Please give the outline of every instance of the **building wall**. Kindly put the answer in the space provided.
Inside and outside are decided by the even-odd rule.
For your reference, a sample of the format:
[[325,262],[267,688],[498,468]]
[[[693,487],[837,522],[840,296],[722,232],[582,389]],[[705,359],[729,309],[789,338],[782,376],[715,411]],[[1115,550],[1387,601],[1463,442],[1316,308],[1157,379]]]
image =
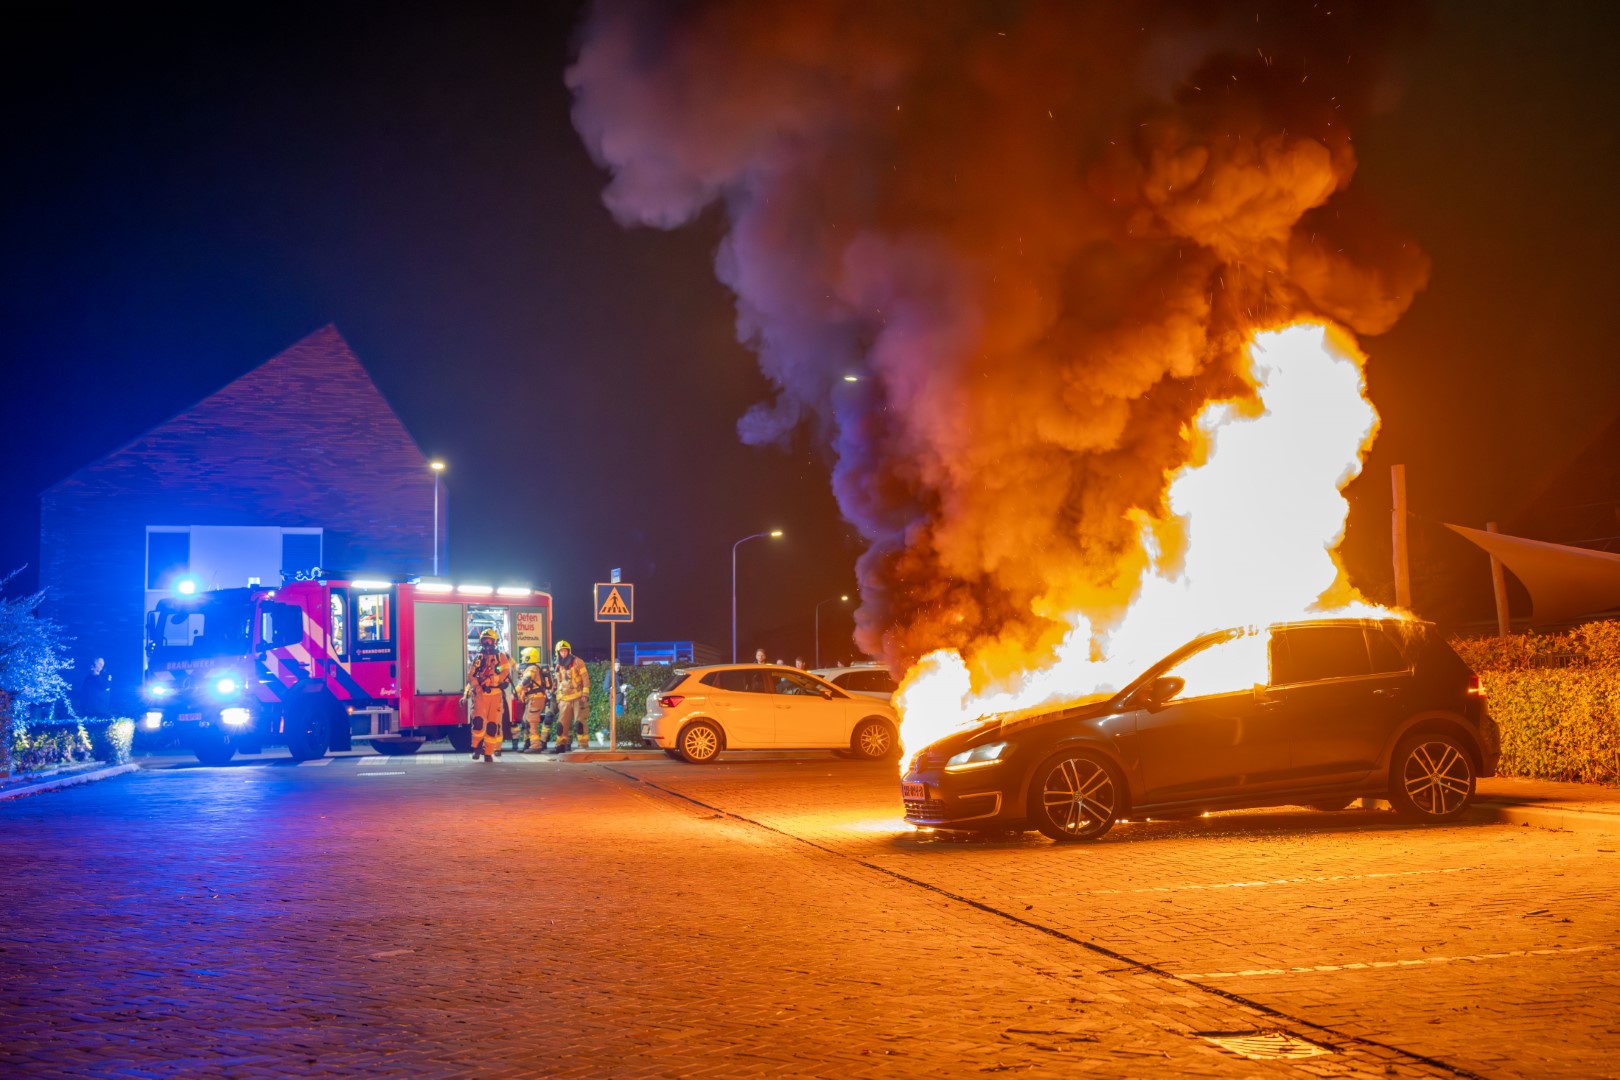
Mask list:
[[[75,637],[76,674],[95,656],[105,656],[116,681],[127,689],[138,683],[142,662],[147,526],[269,526],[323,528],[326,566],[394,574],[426,574],[431,568],[433,484],[427,461],[335,328],[328,327],[311,335],[202,402],[51,488],[41,498],[41,582],[48,592],[46,611]],[[441,515],[447,501],[441,488]]]

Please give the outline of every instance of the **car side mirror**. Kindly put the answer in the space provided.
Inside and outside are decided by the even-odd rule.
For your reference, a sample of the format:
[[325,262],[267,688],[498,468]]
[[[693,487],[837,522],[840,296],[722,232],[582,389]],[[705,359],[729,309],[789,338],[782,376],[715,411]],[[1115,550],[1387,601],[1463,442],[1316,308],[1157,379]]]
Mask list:
[[1148,685],[1143,696],[1144,701],[1150,709],[1162,708],[1185,689],[1186,681],[1183,677],[1167,676],[1158,678]]
[[834,696],[834,692],[830,689],[825,687],[819,687],[818,690],[821,696],[826,700],[833,700]]

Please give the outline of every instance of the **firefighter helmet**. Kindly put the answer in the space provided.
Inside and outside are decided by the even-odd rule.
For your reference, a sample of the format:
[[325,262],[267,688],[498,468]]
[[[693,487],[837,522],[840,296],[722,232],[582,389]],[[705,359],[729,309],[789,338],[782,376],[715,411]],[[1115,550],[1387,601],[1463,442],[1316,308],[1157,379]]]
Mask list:
[[480,643],[486,642],[495,643],[498,641],[498,633],[492,628],[485,628],[479,635]]
[[556,642],[555,651],[559,653],[563,651],[572,651],[571,644],[565,640]]
[[521,659],[524,664],[535,664],[539,663],[540,655],[539,650],[535,647],[525,647],[521,653]]

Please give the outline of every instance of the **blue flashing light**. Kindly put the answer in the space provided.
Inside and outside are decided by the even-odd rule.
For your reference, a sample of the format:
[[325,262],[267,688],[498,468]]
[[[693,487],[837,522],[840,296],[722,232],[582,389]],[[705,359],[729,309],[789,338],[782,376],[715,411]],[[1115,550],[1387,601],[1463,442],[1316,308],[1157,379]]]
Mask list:
[[198,583],[196,578],[189,575],[179,577],[174,583],[173,590],[176,594],[183,596],[194,596],[198,590]]
[[233,677],[227,675],[216,680],[214,684],[214,690],[220,695],[230,695],[235,693],[239,688],[239,682]]

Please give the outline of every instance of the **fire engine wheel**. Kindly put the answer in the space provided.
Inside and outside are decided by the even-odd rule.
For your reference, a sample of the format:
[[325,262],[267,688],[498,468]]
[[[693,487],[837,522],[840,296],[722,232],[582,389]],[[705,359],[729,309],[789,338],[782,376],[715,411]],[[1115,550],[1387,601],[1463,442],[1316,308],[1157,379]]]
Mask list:
[[301,700],[296,698],[288,704],[285,716],[285,737],[290,756],[298,762],[323,758],[328,750],[329,726],[328,710],[322,708],[318,700],[307,697]]
[[202,729],[195,736],[190,747],[199,762],[204,766],[219,767],[227,765],[235,755],[236,749],[225,733],[214,729]]
[[396,737],[394,738],[376,738],[371,740],[371,746],[377,753],[386,756],[408,756],[416,753],[426,740],[418,737]]
[[718,755],[723,745],[723,737],[719,727],[707,721],[695,721],[680,732],[677,747],[681,759],[689,763],[711,763]]
[[449,727],[446,736],[453,750],[457,753],[467,753],[471,750],[473,737],[470,726],[466,724]]

